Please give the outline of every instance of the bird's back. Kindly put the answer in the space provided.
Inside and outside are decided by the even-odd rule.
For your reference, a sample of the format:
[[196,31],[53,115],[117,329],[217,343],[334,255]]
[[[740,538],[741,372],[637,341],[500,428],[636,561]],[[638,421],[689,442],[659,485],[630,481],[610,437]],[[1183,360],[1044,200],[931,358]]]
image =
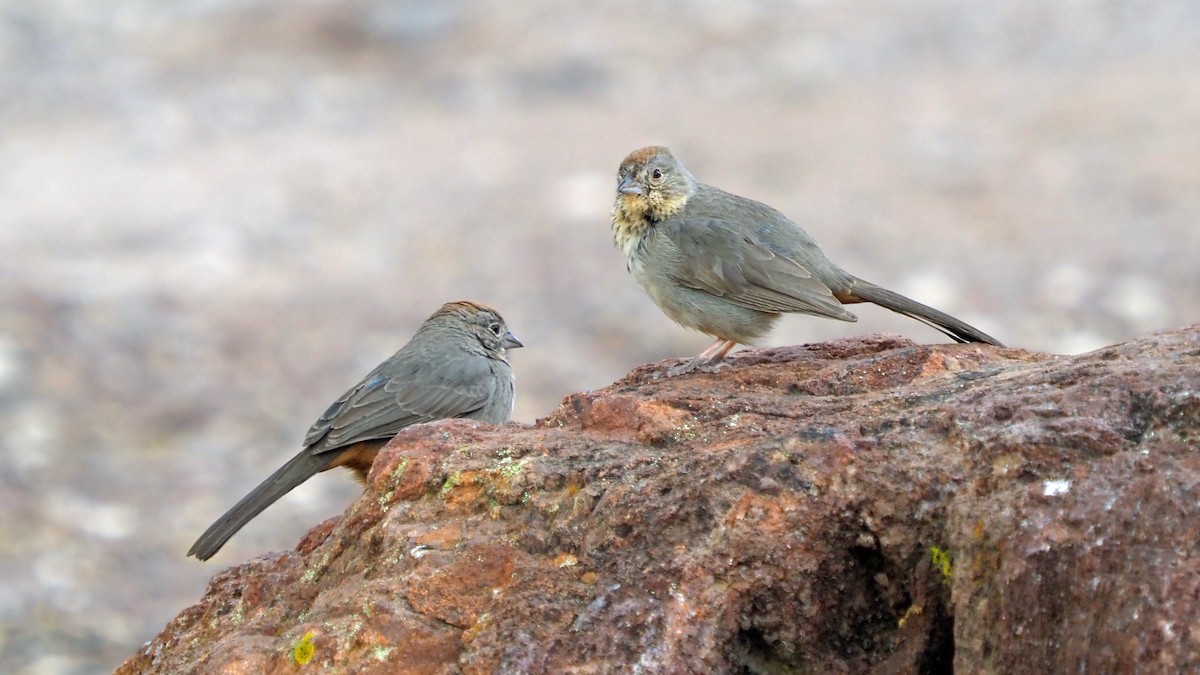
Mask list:
[[737,213],[737,226],[741,232],[753,238],[777,254],[790,259],[799,264],[830,285],[836,277],[837,281],[849,275],[831,262],[810,234],[778,210],[764,203],[727,192],[715,187],[701,184],[689,201],[683,217],[703,219],[708,218],[728,221],[731,213]]

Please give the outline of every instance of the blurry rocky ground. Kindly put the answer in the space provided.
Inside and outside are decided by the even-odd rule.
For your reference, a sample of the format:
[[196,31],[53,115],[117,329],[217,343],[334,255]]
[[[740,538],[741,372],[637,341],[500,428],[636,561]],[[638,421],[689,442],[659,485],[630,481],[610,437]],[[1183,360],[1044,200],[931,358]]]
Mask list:
[[[700,351],[708,339],[671,325],[629,280],[607,230],[615,167],[628,149],[667,142],[701,179],[770,203],[801,222],[850,271],[944,309],[1017,346],[1069,354],[1197,320],[1200,291],[1200,5],[1182,0],[981,3],[965,0],[826,2],[340,2],[0,0],[0,496],[0,672],[73,673],[112,668],[196,597],[219,569],[268,550],[291,548],[308,527],[346,507],[358,492],[343,476],[321,476],[262,515],[208,565],[182,555],[208,523],[297,448],[306,428],[330,400],[397,348],[442,301],[466,297],[496,304],[528,348],[515,354],[521,422],[548,414],[564,394],[604,386],[642,362]],[[882,331],[938,342],[937,332],[867,307],[856,325],[788,317],[765,344],[778,345]]]

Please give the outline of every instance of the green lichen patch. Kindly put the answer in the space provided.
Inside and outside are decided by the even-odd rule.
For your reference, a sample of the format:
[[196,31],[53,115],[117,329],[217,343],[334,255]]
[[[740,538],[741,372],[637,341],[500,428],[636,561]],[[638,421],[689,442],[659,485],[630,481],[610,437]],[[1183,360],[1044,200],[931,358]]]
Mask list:
[[454,488],[462,484],[461,472],[455,472],[448,476],[441,487],[439,494],[440,497],[445,498],[450,492]]
[[306,569],[302,577],[305,582],[314,583],[320,579],[328,566],[330,553],[326,552],[322,557],[321,560],[314,565]]

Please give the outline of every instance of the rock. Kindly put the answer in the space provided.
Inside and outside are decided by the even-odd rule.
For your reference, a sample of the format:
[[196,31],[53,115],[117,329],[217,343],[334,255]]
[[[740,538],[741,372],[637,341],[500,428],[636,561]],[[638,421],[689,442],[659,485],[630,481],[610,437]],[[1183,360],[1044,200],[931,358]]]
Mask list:
[[884,335],[737,354],[719,372],[660,378],[668,364],[645,365],[604,390],[573,395],[533,427],[446,421],[406,430],[378,457],[364,495],[339,518],[320,524],[291,552],[266,555],[216,575],[204,596],[124,664],[118,672],[292,672],[296,664],[355,673],[626,672],[1164,672],[1200,668],[1200,452],[1200,325],[1069,358],[973,345],[924,346]]

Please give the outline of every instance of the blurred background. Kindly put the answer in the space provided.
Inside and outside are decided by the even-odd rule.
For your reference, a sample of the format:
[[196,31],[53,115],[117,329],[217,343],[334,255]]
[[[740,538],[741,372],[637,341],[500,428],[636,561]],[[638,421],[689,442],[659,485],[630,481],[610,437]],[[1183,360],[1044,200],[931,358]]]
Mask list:
[[[200,595],[212,574],[256,555],[292,547],[309,527],[342,511],[359,492],[345,474],[321,475],[262,514],[207,565],[183,554],[211,521],[297,450],[308,426],[331,401],[402,344],[442,301],[467,298],[494,304],[528,347],[512,355],[518,378],[517,420],[527,424],[551,412],[565,394],[604,386],[641,363],[698,353],[710,340],[670,324],[628,277],[608,231],[616,168],[627,151],[650,143],[667,143],[701,180],[774,205],[810,230],[831,257],[853,273],[943,309],[1019,348],[1073,354],[1200,319],[1200,3],[1112,0],[977,2],[963,0],[738,2],[530,1],[0,0],[0,579],[0,673],[84,673],[112,669]],[[885,331],[925,342],[944,342],[940,334],[881,309],[859,306],[857,325],[788,316],[764,345],[780,345]]]

